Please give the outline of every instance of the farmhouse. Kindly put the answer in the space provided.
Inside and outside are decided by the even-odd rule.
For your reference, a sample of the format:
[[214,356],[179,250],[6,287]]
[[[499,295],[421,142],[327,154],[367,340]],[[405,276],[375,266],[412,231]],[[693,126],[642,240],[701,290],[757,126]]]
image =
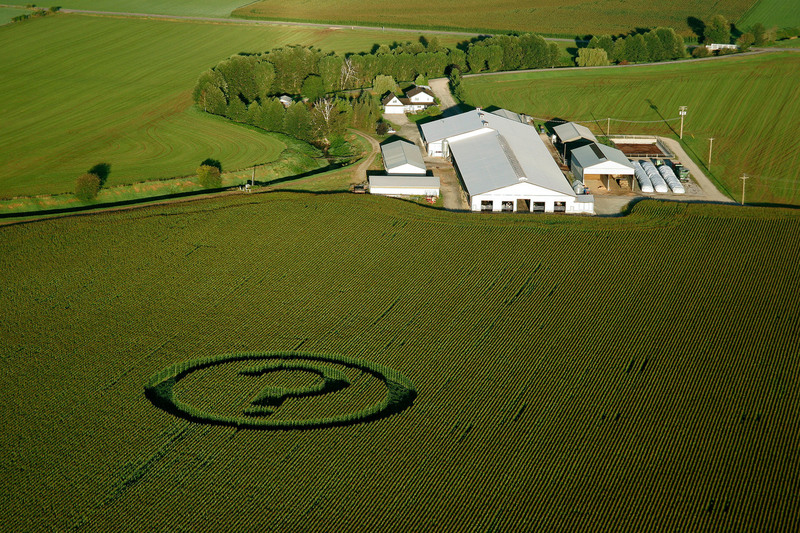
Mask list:
[[381,103],[384,107],[385,114],[394,114],[415,113],[426,109],[433,104],[435,100],[430,88],[426,86],[417,86],[407,92],[405,97],[400,97],[391,92],[383,98]]
[[492,113],[478,109],[422,125],[421,130],[429,155],[451,158],[468,193],[472,211],[507,211],[593,213],[594,201],[590,195],[577,195],[551,156],[535,128],[523,122],[518,115],[505,110]]
[[571,170],[575,178],[584,183],[588,179],[600,180],[608,190],[614,180],[618,180],[623,178],[627,180],[629,190],[633,190],[634,182],[634,166],[620,150],[597,143],[593,143],[574,149],[571,153]]
[[419,149],[415,144],[403,140],[399,140],[383,145],[381,148],[384,165],[387,174],[419,174],[424,175],[426,172],[426,167]]

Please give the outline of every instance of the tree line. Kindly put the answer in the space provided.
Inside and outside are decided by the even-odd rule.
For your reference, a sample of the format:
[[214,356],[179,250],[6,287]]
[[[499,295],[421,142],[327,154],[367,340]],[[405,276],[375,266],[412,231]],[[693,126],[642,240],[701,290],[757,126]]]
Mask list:
[[[281,132],[326,148],[347,126],[370,127],[380,118],[380,103],[374,93],[365,89],[375,86],[375,82],[388,76],[397,81],[425,83],[428,78],[443,76],[450,71],[471,72],[493,71],[551,67],[558,63],[560,53],[557,45],[533,34],[482,37],[455,48],[443,47],[436,37],[401,44],[376,46],[370,53],[350,54],[325,53],[313,47],[287,46],[256,54],[240,54],[224,60],[201,74],[193,92],[195,104],[205,111],[271,131]],[[293,102],[285,107],[279,96],[290,96]]]
[[628,63],[651,62],[679,59],[686,56],[684,40],[673,28],[660,27],[644,33],[637,33],[626,36],[613,37],[609,35],[592,36],[586,48],[580,49],[576,61],[579,66],[596,66],[607,65],[611,62],[623,64]]

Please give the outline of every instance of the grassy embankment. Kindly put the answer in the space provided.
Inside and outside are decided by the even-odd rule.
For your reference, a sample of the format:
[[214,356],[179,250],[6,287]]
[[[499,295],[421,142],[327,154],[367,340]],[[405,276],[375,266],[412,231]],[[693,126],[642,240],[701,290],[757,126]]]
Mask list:
[[25,9],[0,7],[0,26],[11,22],[14,17],[21,15],[30,14],[32,10]]
[[570,37],[578,35],[626,33],[638,27],[668,26],[685,35],[694,35],[686,22],[689,17],[705,19],[719,13],[734,21],[751,6],[753,0],[732,0],[720,5],[703,5],[691,0],[676,0],[660,4],[656,10],[648,0],[637,0],[622,2],[607,0],[591,3],[574,0],[542,0],[524,5],[515,0],[504,0],[490,3],[480,0],[435,0],[426,4],[424,9],[410,9],[408,5],[388,0],[380,0],[366,4],[358,0],[327,0],[323,2],[283,2],[265,0],[243,6],[232,13],[236,17],[293,20],[395,27],[427,27],[441,29],[470,29],[474,31],[528,31]]
[[414,34],[400,33],[221,24],[63,15],[0,28],[0,108],[8,123],[0,133],[0,197],[72,192],[75,178],[98,161],[112,164],[108,187],[193,174],[199,162],[208,157],[219,159],[227,170],[275,161],[283,156],[284,144],[280,137],[250,129],[196,111],[191,104],[191,90],[200,72],[228,56],[241,51],[262,51],[277,46],[296,43],[316,46],[326,50],[349,51],[369,50],[376,43],[415,39]]
[[737,200],[741,198],[741,174],[746,173],[752,177],[747,183],[747,201],[800,204],[800,183],[797,172],[800,161],[800,146],[792,117],[800,116],[800,99],[796,98],[800,69],[800,56],[792,53],[776,54],[732,57],[728,59],[631,68],[623,67],[603,69],[523,73],[465,79],[467,103],[478,106],[496,105],[537,117],[585,121],[596,119],[597,124],[587,124],[598,132],[606,129],[606,117],[628,120],[657,121],[652,124],[629,124],[611,120],[612,133],[651,133],[677,136],[678,121],[665,122],[661,119],[677,117],[680,104],[688,106],[684,137],[687,149],[700,164],[707,161],[710,136],[714,138],[711,173],[727,193]]
[[[128,530],[353,531],[621,531],[789,531],[798,523],[797,489],[798,455],[786,450],[800,438],[798,379],[800,250],[788,244],[800,239],[800,211],[644,202],[625,218],[456,214],[369,196],[275,194],[233,197],[0,228],[0,332],[4,520],[7,530]],[[401,372],[419,393],[411,408],[377,422],[323,430],[262,432],[190,423],[157,409],[145,398],[144,387],[154,374],[175,363],[233,352],[289,350],[326,353],[367,360]],[[263,387],[312,387],[308,373],[286,372],[255,378],[214,367],[187,377],[176,386],[177,398],[206,412],[240,414]],[[350,386],[336,393],[286,400],[272,417],[290,419],[345,414],[380,402],[386,386],[364,373],[344,367]]]

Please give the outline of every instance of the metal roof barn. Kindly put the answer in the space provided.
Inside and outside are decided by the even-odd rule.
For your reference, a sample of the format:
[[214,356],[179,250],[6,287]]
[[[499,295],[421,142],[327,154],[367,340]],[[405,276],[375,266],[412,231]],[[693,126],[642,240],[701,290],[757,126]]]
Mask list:
[[382,155],[385,169],[388,174],[426,174],[426,167],[422,155],[418,147],[414,144],[407,141],[399,140],[386,144],[381,147]]
[[569,122],[554,127],[553,130],[560,142],[564,143],[573,142],[578,140],[585,139],[593,142],[597,142],[597,140],[593,133],[585,126],[573,122]]

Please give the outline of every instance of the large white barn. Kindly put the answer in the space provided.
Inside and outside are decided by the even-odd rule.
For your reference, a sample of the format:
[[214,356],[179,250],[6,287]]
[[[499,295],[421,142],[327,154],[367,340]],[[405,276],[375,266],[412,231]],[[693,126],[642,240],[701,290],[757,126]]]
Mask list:
[[491,113],[478,109],[422,125],[421,128],[429,156],[451,157],[467,190],[472,211],[519,211],[542,212],[593,213],[594,201],[592,196],[576,194],[552,157],[534,127],[522,122],[516,114],[506,111]]

